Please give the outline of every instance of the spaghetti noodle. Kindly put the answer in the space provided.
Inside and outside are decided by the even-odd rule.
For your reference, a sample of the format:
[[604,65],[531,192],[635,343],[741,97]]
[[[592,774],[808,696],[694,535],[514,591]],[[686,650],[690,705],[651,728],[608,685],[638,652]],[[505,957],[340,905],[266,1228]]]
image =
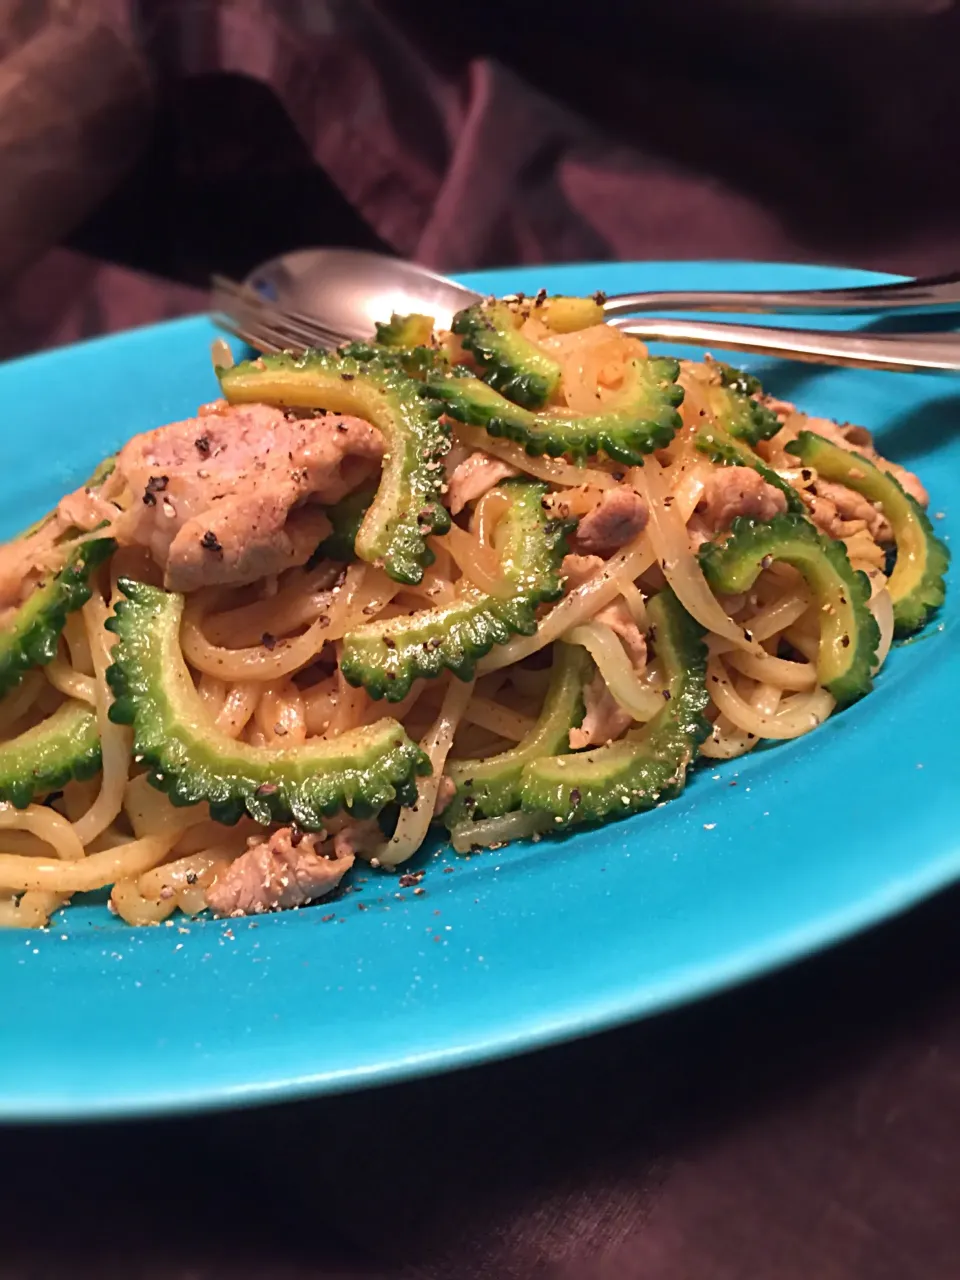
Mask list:
[[[0,702],[0,791],[15,803],[0,803],[0,925],[40,926],[74,894],[111,888],[111,907],[131,924],[147,924],[229,902],[236,912],[296,904],[331,890],[357,854],[390,868],[414,855],[456,789],[444,772],[448,760],[488,761],[532,750],[555,696],[550,664],[565,645],[581,647],[593,676],[582,692],[578,743],[601,750],[608,741],[639,742],[670,699],[669,675],[659,653],[649,605],[667,586],[704,638],[707,727],[698,753],[713,759],[732,759],[767,739],[784,740],[807,734],[835,711],[838,699],[825,685],[825,607],[795,560],[764,557],[745,586],[719,591],[699,550],[704,543],[723,545],[735,516],[761,523],[784,510],[783,493],[762,479],[762,465],[774,469],[839,556],[869,576],[868,604],[878,632],[869,663],[876,673],[888,655],[898,616],[888,577],[895,547],[889,523],[867,509],[856,519],[857,493],[840,506],[789,448],[803,431],[841,430],[773,402],[780,419],[764,438],[749,443],[745,468],[703,451],[703,428],[719,424],[720,365],[682,362],[678,381],[685,394],[674,431],[637,466],[606,456],[550,456],[466,422],[449,421],[457,459],[482,453],[545,487],[542,508],[569,530],[561,596],[537,605],[535,625],[499,635],[473,660],[422,674],[389,710],[419,749],[420,771],[401,806],[381,805],[380,821],[329,811],[319,831],[263,816],[267,803],[229,827],[202,796],[180,807],[153,785],[158,769],[138,751],[118,706],[112,617],[129,577],[158,587],[167,578],[186,510],[197,510],[198,497],[171,469],[130,477],[121,458],[102,491],[84,490],[92,524],[77,524],[78,499],[2,550],[7,578],[20,585],[2,603],[6,642],[13,646],[20,607],[78,545],[108,534],[118,543],[112,559],[90,575],[88,601],[61,620],[60,637],[44,664],[29,664]],[[509,489],[493,487],[463,502],[448,532],[427,528],[420,580],[390,576],[382,559],[338,559],[296,544],[296,505],[277,518],[263,497],[255,521],[271,521],[263,572],[226,572],[235,550],[209,531],[200,542],[222,577],[187,589],[178,647],[196,694],[197,731],[251,753],[268,774],[256,794],[272,797],[269,760],[296,760],[298,749],[330,748],[382,723],[383,705],[340,664],[358,629],[456,606],[464,598],[506,607],[519,587],[504,569],[501,529],[510,509]],[[543,314],[528,309],[519,332],[559,368],[559,381],[539,418],[561,422],[630,405],[646,353],[641,343],[601,324],[557,334]],[[24,798],[23,779],[13,778],[17,750],[67,705],[99,742],[99,769]],[[515,795],[504,811],[451,822],[453,847],[461,851],[549,831],[553,821]],[[369,480],[376,451],[365,436],[365,451],[332,453],[326,472],[347,495]],[[217,473],[217,451],[199,433],[200,476]],[[630,489],[634,524],[613,519],[620,488]],[[242,874],[248,864],[271,890],[262,901]],[[869,438],[861,433],[843,444],[876,461]],[[459,341],[440,335],[439,347],[471,363]],[[709,523],[724,501],[734,512],[722,523]],[[148,521],[172,511],[169,530]]]

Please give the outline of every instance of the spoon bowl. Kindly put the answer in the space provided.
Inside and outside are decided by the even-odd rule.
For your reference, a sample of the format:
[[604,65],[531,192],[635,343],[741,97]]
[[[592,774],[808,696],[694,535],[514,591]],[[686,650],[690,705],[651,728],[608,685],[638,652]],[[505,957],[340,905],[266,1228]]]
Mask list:
[[324,318],[325,325],[348,340],[369,341],[376,322],[389,320],[392,313],[418,313],[433,316],[439,328],[449,328],[455,312],[479,300],[481,295],[418,264],[380,254],[352,249],[306,249],[281,255],[257,267],[244,282],[271,303],[293,311]]

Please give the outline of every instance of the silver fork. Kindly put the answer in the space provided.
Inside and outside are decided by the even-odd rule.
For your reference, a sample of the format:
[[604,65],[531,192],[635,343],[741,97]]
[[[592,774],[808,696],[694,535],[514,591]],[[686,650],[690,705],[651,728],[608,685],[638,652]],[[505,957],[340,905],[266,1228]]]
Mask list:
[[[694,319],[664,319],[646,316],[615,318],[608,322],[628,334],[650,341],[665,341],[777,357],[818,364],[894,371],[950,373],[960,371],[960,333],[917,333],[875,334],[867,332],[830,332],[807,329],[791,329]],[[332,350],[348,339],[308,314],[277,306],[246,285],[218,276],[213,278],[212,309],[214,321],[261,352],[300,351],[313,347]]]

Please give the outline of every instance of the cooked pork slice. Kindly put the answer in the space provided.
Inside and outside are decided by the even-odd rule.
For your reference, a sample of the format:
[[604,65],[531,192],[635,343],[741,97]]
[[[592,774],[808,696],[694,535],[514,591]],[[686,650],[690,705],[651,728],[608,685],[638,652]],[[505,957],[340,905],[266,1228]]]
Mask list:
[[467,503],[481,497],[502,480],[519,474],[515,467],[480,450],[473,452],[453,468],[448,481],[448,504],[452,514],[458,514]]
[[455,782],[448,775],[443,775],[440,780],[434,807],[434,817],[440,816],[453,800],[457,790]]
[[596,614],[595,620],[610,627],[621,639],[635,668],[640,672],[647,664],[647,650],[645,638],[622,598],[619,598]]
[[571,729],[568,734],[570,749],[575,750],[586,747],[601,745],[619,737],[632,723],[632,718],[614,699],[602,677],[598,673],[584,691],[585,715],[580,727]]
[[563,558],[561,566],[561,574],[565,579],[565,584],[567,591],[571,591],[587,582],[603,571],[605,563],[601,557],[594,555],[588,556],[573,554],[569,554]]
[[[841,447],[865,457],[881,469],[893,475],[908,494],[925,508],[929,502],[929,496],[923,484],[915,474],[899,464],[890,462],[877,451],[870,433],[866,428],[850,423],[838,424],[828,419],[811,417],[805,420],[803,427],[820,435]],[[761,398],[765,405],[778,415],[782,422],[797,411],[795,405],[768,395]]]
[[643,498],[633,489],[625,485],[606,490],[595,508],[580,520],[574,540],[575,550],[586,555],[609,553],[617,550],[637,536],[647,524],[649,513]]
[[812,521],[832,538],[843,538],[863,528],[878,542],[887,543],[893,540],[892,530],[888,520],[869,500],[857,492],[841,484],[818,479],[814,485],[815,493],[807,496]]
[[781,491],[768,483],[752,467],[721,467],[709,474],[703,495],[696,509],[714,531],[726,530],[737,516],[747,516],[766,521],[786,511],[786,497]]
[[145,546],[165,571],[165,585],[171,590],[191,590],[201,585],[240,584],[306,562],[326,528],[310,504],[336,502],[370,474],[383,454],[383,439],[375,429],[358,418],[329,414],[299,419],[262,404],[221,408],[135,437],[121,450],[116,467],[134,495],[133,508],[117,533],[123,542]]
[[234,917],[268,912],[300,906],[323,896],[333,890],[354,861],[353,853],[345,850],[328,857],[323,846],[324,833],[302,833],[290,827],[282,827],[265,839],[252,845],[221,873],[207,890],[206,900],[216,915]]
[[839,425],[827,419],[809,418],[805,424],[805,428],[818,434],[850,452],[866,457],[883,471],[888,472],[897,480],[906,492],[925,508],[929,505],[929,496],[924,486],[917,476],[906,468],[885,458],[876,450],[870,433],[864,428],[850,424]]

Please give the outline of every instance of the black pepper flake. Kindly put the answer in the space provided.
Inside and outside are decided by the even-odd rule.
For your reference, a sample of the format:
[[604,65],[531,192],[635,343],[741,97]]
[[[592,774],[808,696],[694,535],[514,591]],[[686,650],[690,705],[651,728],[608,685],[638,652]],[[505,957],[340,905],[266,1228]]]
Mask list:
[[366,911],[369,905],[361,901],[357,903],[357,909],[360,911]]
[[405,888],[419,885],[424,878],[426,872],[420,871],[404,873],[399,877],[398,884],[400,888]]
[[541,307],[544,303],[547,297],[547,291],[545,288],[541,288],[534,297],[534,305],[537,307]]
[[849,647],[851,640],[849,635],[843,635],[841,638],[841,643],[844,648]]
[[209,437],[205,434],[197,438],[194,443],[197,450],[201,457],[205,458],[209,456],[211,451],[211,446]]
[[662,690],[662,695],[665,701],[670,701],[672,696],[670,690],[666,689]]
[[331,921],[335,919],[335,913],[331,913],[321,917],[321,922],[326,923]]
[[193,871],[188,871],[185,878],[188,885],[194,885],[197,883],[198,877],[197,873]]
[[597,291],[593,296],[593,299],[598,306],[603,306],[607,300],[607,296],[605,292],[601,291]]
[[200,544],[204,550],[212,552],[221,555],[223,554],[223,549],[213,530],[207,530],[200,540]]
[[349,382],[354,380],[355,375],[346,373],[341,373],[341,381]]
[[273,651],[275,649],[278,642],[276,636],[269,632],[265,631],[261,637],[261,645],[269,651]]
[[165,491],[169,482],[169,477],[164,475],[150,477],[147,483],[144,496],[144,502],[148,505],[154,505],[148,501],[147,495],[153,495],[157,493]]
[[570,801],[573,806],[577,806],[581,803],[582,797],[581,792],[579,788],[573,788],[570,793]]
[[299,846],[304,837],[304,833],[298,828],[292,828],[290,838],[291,846],[295,848]]
[[397,646],[395,641],[392,637],[388,636],[384,636],[383,638],[385,646],[390,650],[395,650]]

